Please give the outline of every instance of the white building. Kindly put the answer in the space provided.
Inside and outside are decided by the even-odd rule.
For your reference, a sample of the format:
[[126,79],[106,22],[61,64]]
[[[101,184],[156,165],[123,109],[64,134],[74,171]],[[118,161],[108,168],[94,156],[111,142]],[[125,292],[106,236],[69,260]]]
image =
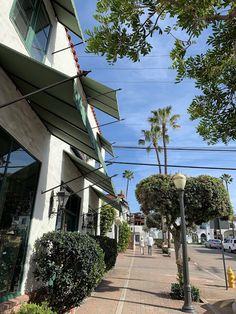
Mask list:
[[[70,39],[70,32],[83,39],[73,0],[10,0],[1,2],[0,19],[1,26],[0,37],[0,234],[0,302],[24,293],[31,256],[35,240],[46,232],[57,229],[73,231],[99,233],[99,210],[103,193],[115,195],[112,183],[103,160],[105,154],[104,149],[111,152],[111,146],[98,131],[94,109],[89,104],[118,119],[119,115],[115,93],[109,88],[83,75],[79,67],[75,51]],[[57,195],[59,191],[65,196],[64,203],[59,206]],[[98,217],[90,222],[90,216]],[[51,84],[56,86],[47,89]],[[71,49],[63,49],[70,45]]]
[[[215,239],[219,238],[220,240],[220,233],[219,226],[220,228],[223,239],[229,238],[233,238],[234,231],[232,227],[232,223],[229,221],[220,221],[220,226],[213,220],[207,223],[203,223],[199,226],[196,226],[196,229],[190,233],[187,237],[187,241],[190,243],[201,243],[206,241],[210,239]],[[235,228],[235,222],[233,222],[234,226],[234,230]],[[235,235],[236,237],[236,233],[235,231]]]

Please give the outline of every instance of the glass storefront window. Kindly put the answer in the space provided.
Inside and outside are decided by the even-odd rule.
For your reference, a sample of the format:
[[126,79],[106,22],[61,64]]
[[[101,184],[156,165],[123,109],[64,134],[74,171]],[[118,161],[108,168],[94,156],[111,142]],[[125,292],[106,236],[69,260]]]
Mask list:
[[0,128],[0,300],[4,300],[7,295],[16,293],[20,290],[20,286],[23,272],[24,260],[27,247],[27,242],[37,185],[40,167],[40,163],[31,156],[10,136]]

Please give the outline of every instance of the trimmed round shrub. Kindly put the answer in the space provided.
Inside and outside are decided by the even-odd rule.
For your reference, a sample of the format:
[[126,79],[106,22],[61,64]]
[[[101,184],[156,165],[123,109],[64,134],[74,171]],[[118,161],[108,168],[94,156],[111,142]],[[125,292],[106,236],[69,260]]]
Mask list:
[[103,251],[93,238],[87,235],[82,235],[77,232],[67,232],[55,231],[44,234],[35,244],[35,251],[33,257],[35,264],[35,269],[34,274],[35,278],[43,284],[43,288],[39,290],[39,296],[42,296],[42,291],[44,291],[44,300],[55,310],[59,313],[63,313],[74,307],[78,306],[85,297],[89,295],[102,279],[105,268]]
[[105,236],[95,236],[94,239],[98,242],[104,253],[104,260],[106,267],[106,271],[110,270],[113,266],[115,266],[117,255],[118,255],[117,244],[116,240]]
[[56,314],[56,312],[52,311],[53,310],[49,307],[48,306],[45,302],[40,305],[35,304],[31,303],[29,303],[23,304],[17,312],[17,314]]

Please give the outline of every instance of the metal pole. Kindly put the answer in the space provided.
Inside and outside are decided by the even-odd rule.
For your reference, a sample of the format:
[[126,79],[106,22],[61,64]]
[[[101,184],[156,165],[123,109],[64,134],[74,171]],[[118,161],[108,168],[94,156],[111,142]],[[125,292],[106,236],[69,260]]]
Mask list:
[[[59,187],[63,187],[63,186],[76,180],[81,178],[85,178],[86,180],[86,175],[93,173],[103,168],[103,166],[100,167],[85,173],[84,175],[80,175],[74,178],[60,184],[46,190],[42,191],[41,190],[41,194],[44,194],[55,189]],[[108,161],[107,166],[111,165],[110,164]]]
[[222,236],[220,224],[220,220],[218,217],[219,231],[220,231],[221,245],[222,256],[224,271],[225,280],[226,290],[228,290],[228,283],[226,269],[225,259],[224,250],[222,239]]
[[106,126],[112,124],[126,120],[123,118],[122,119],[114,121],[113,121],[99,125],[99,126],[92,127],[92,129],[94,129],[100,127]]
[[82,72],[78,74],[60,81],[49,85],[42,88],[36,90],[27,94],[17,98],[17,99],[10,101],[2,105],[0,105],[0,109],[4,108],[4,107],[8,106],[17,102],[28,98],[34,95],[47,90],[65,83],[75,79],[76,78],[80,77],[85,76],[92,71],[82,71]]
[[191,313],[195,313],[194,308],[192,304],[191,289],[189,277],[189,273],[188,256],[187,252],[186,231],[186,224],[185,220],[184,203],[184,190],[178,190],[179,194],[180,209],[181,217],[181,227],[182,247],[183,265],[183,269],[184,289],[184,304],[181,311]]
[[51,53],[52,55],[57,53],[60,52],[61,52],[70,48],[80,45],[85,43],[86,41],[85,42],[81,42],[74,44],[72,45],[74,46],[69,46],[61,49],[53,52]]

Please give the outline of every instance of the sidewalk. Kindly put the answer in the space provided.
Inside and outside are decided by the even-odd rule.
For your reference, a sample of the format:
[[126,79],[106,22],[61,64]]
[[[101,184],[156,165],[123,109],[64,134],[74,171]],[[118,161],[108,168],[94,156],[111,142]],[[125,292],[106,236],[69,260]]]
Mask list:
[[236,288],[230,288],[226,291],[225,284],[225,280],[217,275],[217,273],[213,273],[203,268],[195,262],[192,258],[189,264],[190,266],[190,271],[191,283],[198,287],[201,292],[202,301],[203,300],[208,303],[208,307],[217,314],[232,314],[232,304],[236,298]]
[[[173,255],[171,258],[163,256],[160,251],[154,250],[153,256],[144,255],[140,255],[138,247],[135,252],[129,250],[125,253],[119,254],[115,268],[108,272],[106,277],[96,290],[75,312],[77,314],[133,314],[158,313],[162,314],[181,313],[181,308],[184,301],[174,300],[170,299],[169,294],[171,282],[176,282],[176,267]],[[206,304],[200,304],[193,303],[197,314],[208,314],[213,313]]]

